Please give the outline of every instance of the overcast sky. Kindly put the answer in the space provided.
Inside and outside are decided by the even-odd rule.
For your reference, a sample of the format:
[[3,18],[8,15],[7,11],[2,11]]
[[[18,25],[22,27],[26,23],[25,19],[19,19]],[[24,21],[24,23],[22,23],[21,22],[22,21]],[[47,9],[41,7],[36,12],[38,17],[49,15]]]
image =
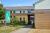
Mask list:
[[32,6],[33,4],[34,3],[38,0],[2,0],[2,4],[5,6]]

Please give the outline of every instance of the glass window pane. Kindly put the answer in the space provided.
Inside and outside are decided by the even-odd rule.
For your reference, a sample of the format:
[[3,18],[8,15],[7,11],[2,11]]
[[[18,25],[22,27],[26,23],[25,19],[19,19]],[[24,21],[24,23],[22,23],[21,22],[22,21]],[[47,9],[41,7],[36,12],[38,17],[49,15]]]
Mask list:
[[15,11],[15,13],[20,13],[20,11]]
[[28,13],[27,9],[26,11],[25,9],[25,13]]

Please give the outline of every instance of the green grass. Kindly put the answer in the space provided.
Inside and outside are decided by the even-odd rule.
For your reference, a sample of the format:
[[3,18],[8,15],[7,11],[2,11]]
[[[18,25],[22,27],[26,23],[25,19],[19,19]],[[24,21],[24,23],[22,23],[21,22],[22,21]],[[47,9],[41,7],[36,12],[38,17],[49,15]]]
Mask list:
[[6,32],[4,33],[9,33],[15,29],[14,27],[0,27],[0,33]]
[[15,30],[17,30],[23,27],[24,26],[19,24],[21,23],[14,22],[14,25],[7,24],[7,26],[6,27],[1,24],[1,21],[0,23],[0,33],[9,33]]
[[3,32],[8,33],[9,33],[16,29],[16,30],[24,26],[18,25],[16,26],[5,26],[7,27],[3,26],[5,27],[0,27],[0,33],[5,33]]

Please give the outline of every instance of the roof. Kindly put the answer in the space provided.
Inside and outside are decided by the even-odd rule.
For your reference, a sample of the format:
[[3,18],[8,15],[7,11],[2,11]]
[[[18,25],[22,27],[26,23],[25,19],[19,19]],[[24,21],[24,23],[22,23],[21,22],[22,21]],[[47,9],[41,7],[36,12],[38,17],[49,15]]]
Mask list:
[[34,7],[32,6],[19,6],[15,7],[4,7],[4,8],[9,10],[16,9],[34,9]]

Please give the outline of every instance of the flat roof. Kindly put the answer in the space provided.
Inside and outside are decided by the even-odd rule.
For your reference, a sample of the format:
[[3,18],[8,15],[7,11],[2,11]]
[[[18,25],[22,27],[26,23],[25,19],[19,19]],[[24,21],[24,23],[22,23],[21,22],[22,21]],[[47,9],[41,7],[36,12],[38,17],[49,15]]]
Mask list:
[[16,7],[3,7],[7,10],[8,8],[8,10],[17,9],[34,9],[34,7],[32,6],[18,6]]

